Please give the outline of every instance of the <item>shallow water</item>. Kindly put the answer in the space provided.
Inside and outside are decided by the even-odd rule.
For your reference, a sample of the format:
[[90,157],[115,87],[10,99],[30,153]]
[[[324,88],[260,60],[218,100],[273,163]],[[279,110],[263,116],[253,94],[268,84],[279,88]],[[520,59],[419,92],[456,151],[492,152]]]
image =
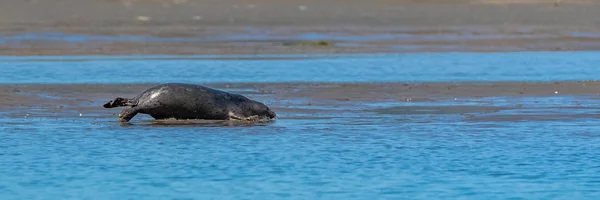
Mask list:
[[[348,199],[597,199],[600,195],[600,129],[597,122],[600,105],[599,99],[582,100],[572,96],[548,97],[493,97],[476,101],[420,102],[411,107],[400,107],[395,103],[360,102],[316,107],[324,112],[315,113],[279,112],[280,118],[269,124],[228,126],[191,125],[179,126],[154,124],[148,117],[140,117],[131,125],[118,124],[112,116],[97,116],[54,115],[42,110],[29,110],[27,116],[13,113],[0,119],[0,199]],[[507,80],[530,81],[593,80],[599,69],[595,66],[600,59],[597,52],[543,53],[522,53],[361,55],[293,60],[206,60],[184,59],[167,60],[160,57],[151,60],[107,57],[42,57],[36,58],[2,57],[0,67],[0,83],[100,83],[181,82],[267,82],[312,81],[357,82],[384,81],[500,81]],[[357,104],[363,104],[360,110],[353,110]]]
[[[334,55],[329,56],[317,55],[313,56],[301,55],[263,55],[262,58],[292,57],[305,59],[284,59],[231,60],[232,56],[188,56],[184,57],[168,56],[140,57],[140,59],[126,59],[129,57],[77,56],[17,57],[0,57],[0,61],[4,61],[0,70],[0,83],[118,83],[183,82],[205,83],[216,82],[400,82],[461,81],[547,81],[570,80],[596,80],[600,70],[596,65],[600,62],[600,52],[519,52],[517,53],[429,53]],[[239,58],[247,58],[251,56],[235,56]]]

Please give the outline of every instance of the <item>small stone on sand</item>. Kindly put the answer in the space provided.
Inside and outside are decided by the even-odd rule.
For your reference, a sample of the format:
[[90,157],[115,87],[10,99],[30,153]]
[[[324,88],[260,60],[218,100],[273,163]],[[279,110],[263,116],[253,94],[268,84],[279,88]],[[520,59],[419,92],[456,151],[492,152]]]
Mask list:
[[144,16],[139,16],[138,15],[137,20],[142,21],[149,21],[150,19],[150,17]]
[[188,0],[174,0],[173,3],[176,4],[183,4],[188,2]]

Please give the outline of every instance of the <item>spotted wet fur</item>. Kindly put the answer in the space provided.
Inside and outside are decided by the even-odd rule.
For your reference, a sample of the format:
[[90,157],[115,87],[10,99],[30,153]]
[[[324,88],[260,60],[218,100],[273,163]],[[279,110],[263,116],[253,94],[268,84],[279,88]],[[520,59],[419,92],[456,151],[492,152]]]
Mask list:
[[120,121],[124,122],[128,122],[139,113],[147,114],[156,119],[166,119],[170,118],[179,119],[196,119],[219,120],[238,120],[255,121],[263,119],[272,119],[277,116],[271,109],[262,103],[247,98],[238,94],[233,94],[199,85],[176,83],[168,83],[155,86],[143,92],[131,99],[119,97],[104,104],[104,108],[125,107],[119,114]]

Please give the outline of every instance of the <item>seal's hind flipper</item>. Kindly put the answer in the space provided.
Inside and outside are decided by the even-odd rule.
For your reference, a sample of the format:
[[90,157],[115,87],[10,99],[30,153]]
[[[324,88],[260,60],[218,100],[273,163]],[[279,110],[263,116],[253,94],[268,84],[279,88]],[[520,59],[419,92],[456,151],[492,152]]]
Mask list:
[[136,105],[129,99],[118,97],[114,100],[110,101],[103,105],[104,108],[111,108],[123,106],[131,106]]
[[119,114],[120,122],[128,122],[139,113],[138,109],[137,107],[133,107],[131,108],[126,108],[122,110]]

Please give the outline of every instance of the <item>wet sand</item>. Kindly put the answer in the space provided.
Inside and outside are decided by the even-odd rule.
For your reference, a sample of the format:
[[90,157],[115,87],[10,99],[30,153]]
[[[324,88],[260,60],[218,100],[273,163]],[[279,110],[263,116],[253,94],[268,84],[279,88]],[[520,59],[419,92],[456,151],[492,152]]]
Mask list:
[[[341,1],[260,0],[254,1],[230,0],[225,1],[207,0],[60,0],[38,1],[9,0],[0,2],[0,55],[121,55],[166,54],[188,55],[201,54],[309,54],[395,52],[524,51],[563,51],[600,50],[600,11],[600,3],[596,1],[574,0],[548,1],[520,0],[503,1],[499,0],[416,1],[406,0]],[[555,97],[565,96],[596,97],[600,92],[595,82],[522,83],[518,82],[499,83],[345,84],[317,83],[238,84],[208,84],[214,87],[241,93],[267,102],[280,112],[297,113],[323,111],[334,112],[337,108],[365,110],[364,103],[456,102],[463,98],[472,101],[483,98],[502,97],[517,98],[534,96]],[[87,116],[114,116],[118,109],[106,110],[100,107],[103,103],[117,96],[134,96],[151,84],[119,85],[62,85],[40,84],[36,85],[0,85],[0,111],[19,115],[37,110],[44,114],[59,116],[83,113]],[[469,108],[457,107],[458,113]],[[393,109],[381,112],[401,112]]]
[[[567,104],[557,102],[550,105],[551,109],[567,109],[576,113],[580,109],[600,109],[592,103],[598,100],[600,93],[600,83],[593,81],[583,81],[579,82],[528,82],[452,83],[432,83],[410,84],[395,83],[375,84],[295,83],[251,84],[206,84],[207,86],[245,95],[251,98],[264,102],[277,112],[280,119],[291,119],[301,117],[317,118],[321,116],[343,116],[349,113],[356,117],[366,113],[393,114],[473,114],[494,112],[510,109],[541,109],[536,100],[546,102],[553,98],[566,98]],[[35,84],[19,85],[0,84],[0,112],[7,114],[11,117],[51,117],[62,118],[77,117],[112,118],[116,119],[116,114],[122,109],[105,109],[101,105],[118,96],[131,98],[154,84],[75,85],[77,84],[63,85]],[[570,116],[563,113],[550,113],[534,117],[542,119]],[[521,120],[527,116],[516,115],[502,120]],[[533,98],[535,101],[522,101],[526,98]],[[589,112],[579,117],[591,117]]]
[[[63,0],[8,0],[0,2],[0,55],[81,55],[210,54],[319,53],[412,52],[479,51],[572,51],[600,49],[599,6],[598,1],[574,0],[546,1],[536,0],[463,0],[449,1],[433,0],[423,1],[405,0],[341,1],[259,0],[253,1],[231,0],[224,1],[208,0]],[[326,40],[321,46],[304,42]]]

